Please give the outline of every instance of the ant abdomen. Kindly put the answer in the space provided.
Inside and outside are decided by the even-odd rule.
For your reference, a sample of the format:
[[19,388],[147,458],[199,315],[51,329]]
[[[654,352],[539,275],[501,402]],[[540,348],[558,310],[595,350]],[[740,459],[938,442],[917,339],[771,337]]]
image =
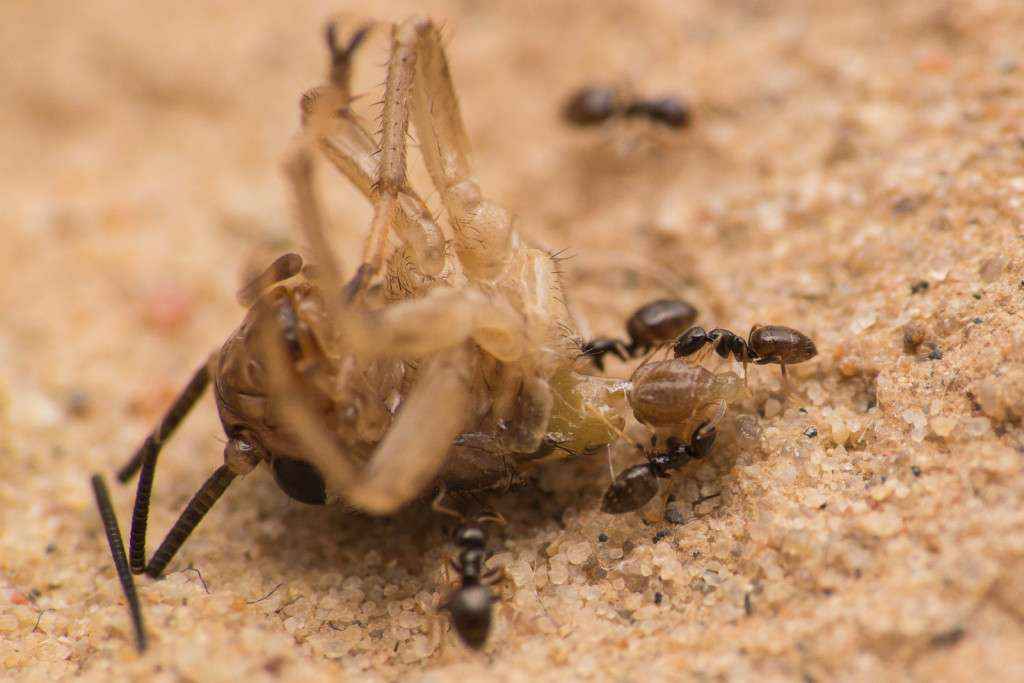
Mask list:
[[670,343],[692,324],[698,314],[697,309],[687,301],[680,299],[658,299],[642,306],[633,313],[627,321],[626,326],[629,342],[611,338],[595,338],[581,345],[582,355],[589,357],[598,369],[604,370],[604,357],[608,354],[614,355],[623,361],[637,357],[657,346]]
[[603,123],[617,114],[618,110],[617,94],[615,89],[590,86],[582,88],[570,97],[563,108],[563,116],[568,122],[580,126],[589,126]]
[[674,359],[649,363],[638,368],[633,375],[627,397],[636,420],[653,427],[675,427],[694,417],[698,410],[710,404],[722,401],[730,404],[743,393],[743,380],[733,372],[713,373],[702,366]]
[[806,335],[795,329],[783,326],[773,325],[756,325],[751,331],[749,336],[748,345],[758,359],[754,361],[760,364],[768,363],[796,364],[810,359],[817,355],[817,350],[813,341]]
[[627,322],[627,332],[630,338],[629,349],[634,352],[647,349],[672,340],[693,323],[698,314],[697,309],[687,301],[679,299],[660,299],[649,303],[636,310]]
[[619,514],[634,511],[642,507],[656,495],[659,489],[658,479],[648,462],[627,468],[617,476],[607,490],[603,497],[601,509],[604,513]]
[[491,625],[491,608],[493,597],[489,588],[481,584],[470,584],[461,588],[454,593],[447,604],[447,608],[460,639],[469,647],[477,650],[483,647],[488,637]]

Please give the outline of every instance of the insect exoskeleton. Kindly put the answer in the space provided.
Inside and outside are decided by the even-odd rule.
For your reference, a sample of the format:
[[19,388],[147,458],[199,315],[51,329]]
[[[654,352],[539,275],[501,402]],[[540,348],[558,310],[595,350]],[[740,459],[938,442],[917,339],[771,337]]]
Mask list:
[[693,364],[677,359],[649,362],[639,367],[632,375],[627,393],[629,404],[637,420],[657,430],[678,431],[682,434],[695,419],[708,419],[704,412],[723,413],[728,404],[738,399],[745,391],[742,378],[730,371],[712,372],[700,365]]

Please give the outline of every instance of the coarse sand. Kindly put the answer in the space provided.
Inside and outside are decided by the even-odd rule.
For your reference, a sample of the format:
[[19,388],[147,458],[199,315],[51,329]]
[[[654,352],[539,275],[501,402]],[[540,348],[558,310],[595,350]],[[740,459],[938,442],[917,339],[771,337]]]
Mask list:
[[[509,523],[495,535],[493,565],[506,569],[494,631],[483,654],[465,650],[436,611],[451,545],[438,518],[415,508],[386,520],[290,502],[262,468],[231,488],[158,581],[138,581],[152,646],[140,657],[87,482],[94,470],[111,480],[197,366],[242,319],[234,297],[243,269],[296,237],[279,161],[298,125],[298,95],[323,77],[322,24],[335,11],[365,17],[366,5],[314,1],[194,3],[38,0],[0,3],[0,178],[0,672],[19,680],[288,681],[335,680],[1024,680],[1024,42],[1024,4],[994,0],[923,2],[696,0],[689,2],[375,2],[372,16],[391,21],[422,11],[445,23],[449,54],[483,189],[518,213],[527,239],[564,254],[565,283],[583,334],[619,334],[629,312],[654,297],[683,296],[701,309],[700,322],[745,332],[756,321],[790,325],[811,334],[821,353],[791,371],[796,394],[784,396],[776,366],[751,368],[751,396],[735,406],[711,459],[667,481],[670,507],[613,517],[598,510],[609,476],[605,454],[547,467],[535,484],[494,501]],[[163,452],[157,475],[150,534],[159,537],[221,458],[223,436],[208,395]],[[558,118],[564,97],[586,83],[614,84],[642,95],[683,97],[693,106],[694,125],[679,132],[632,119],[581,132]],[[322,173],[336,246],[351,267],[371,216],[366,202],[334,173]],[[382,78],[386,39],[381,32],[364,47],[356,89],[371,94]],[[134,491],[115,485],[114,502],[125,529]],[[622,444],[611,453],[617,471],[637,461],[637,452]],[[436,209],[418,161],[412,177]],[[614,361],[607,373],[627,377],[631,367]]]

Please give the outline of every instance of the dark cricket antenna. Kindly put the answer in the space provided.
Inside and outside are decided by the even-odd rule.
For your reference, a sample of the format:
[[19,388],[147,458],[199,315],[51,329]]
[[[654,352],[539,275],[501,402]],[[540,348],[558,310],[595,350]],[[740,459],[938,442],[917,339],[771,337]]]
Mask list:
[[[227,465],[221,465],[206,481],[192,498],[152,557],[145,569],[145,573],[153,578],[157,578],[195,528],[228,487],[236,475]],[[140,547],[144,545],[144,539],[141,539]]]
[[93,474],[91,481],[95,497],[120,582],[129,607],[135,633],[136,647],[140,653],[146,650],[147,644],[140,605],[135,585],[124,548],[122,537],[106,484],[99,474]]

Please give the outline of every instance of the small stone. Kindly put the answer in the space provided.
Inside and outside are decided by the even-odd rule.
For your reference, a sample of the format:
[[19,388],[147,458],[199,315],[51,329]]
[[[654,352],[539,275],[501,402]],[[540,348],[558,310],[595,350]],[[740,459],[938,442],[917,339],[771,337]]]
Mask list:
[[987,435],[991,429],[991,421],[986,417],[973,417],[963,420],[962,425],[965,435],[971,438],[979,438]]
[[606,534],[602,532],[598,535],[597,539],[599,543],[603,543],[607,542],[609,538]]
[[951,417],[938,415],[931,418],[929,422],[932,432],[938,437],[944,439],[948,437],[956,426],[957,420]]
[[818,433],[816,427],[812,426],[806,429],[803,433],[809,438],[813,438],[817,437]]
[[910,290],[912,294],[918,294],[925,291],[929,289],[929,285],[928,281],[924,280],[920,280],[911,284]]
[[996,280],[1001,274],[1005,266],[1006,262],[1004,256],[995,256],[986,260],[980,265],[979,274],[983,282],[990,283]]
[[850,434],[849,428],[843,420],[838,415],[833,415],[828,418],[832,441],[837,445],[844,445],[849,438]]
[[580,542],[570,544],[566,550],[566,556],[569,562],[575,565],[581,565],[585,563],[590,556],[592,551],[592,547],[590,543],[586,541],[578,541]]
[[768,398],[764,404],[764,414],[765,418],[772,418],[780,414],[783,405],[777,400],[773,398]]
[[927,336],[927,330],[924,325],[918,322],[910,322],[903,326],[903,331],[902,335],[904,351],[909,354],[916,352],[917,348],[923,343]]
[[884,538],[890,537],[900,532],[902,528],[902,521],[898,515],[892,512],[872,512],[863,516],[860,520],[860,527],[868,533]]
[[521,588],[528,585],[534,581],[534,573],[531,566],[524,560],[520,560],[509,564],[504,573],[509,576],[516,586]]
[[874,325],[877,319],[877,313],[873,310],[865,310],[855,315],[849,326],[851,333],[855,335],[865,331]]
[[548,573],[548,579],[552,585],[562,585],[568,580],[568,573],[567,568],[564,562],[553,558],[550,562],[550,567]]
[[927,420],[923,412],[916,408],[904,410],[901,415],[906,422],[911,425],[911,439],[919,443],[923,441],[926,435]]

